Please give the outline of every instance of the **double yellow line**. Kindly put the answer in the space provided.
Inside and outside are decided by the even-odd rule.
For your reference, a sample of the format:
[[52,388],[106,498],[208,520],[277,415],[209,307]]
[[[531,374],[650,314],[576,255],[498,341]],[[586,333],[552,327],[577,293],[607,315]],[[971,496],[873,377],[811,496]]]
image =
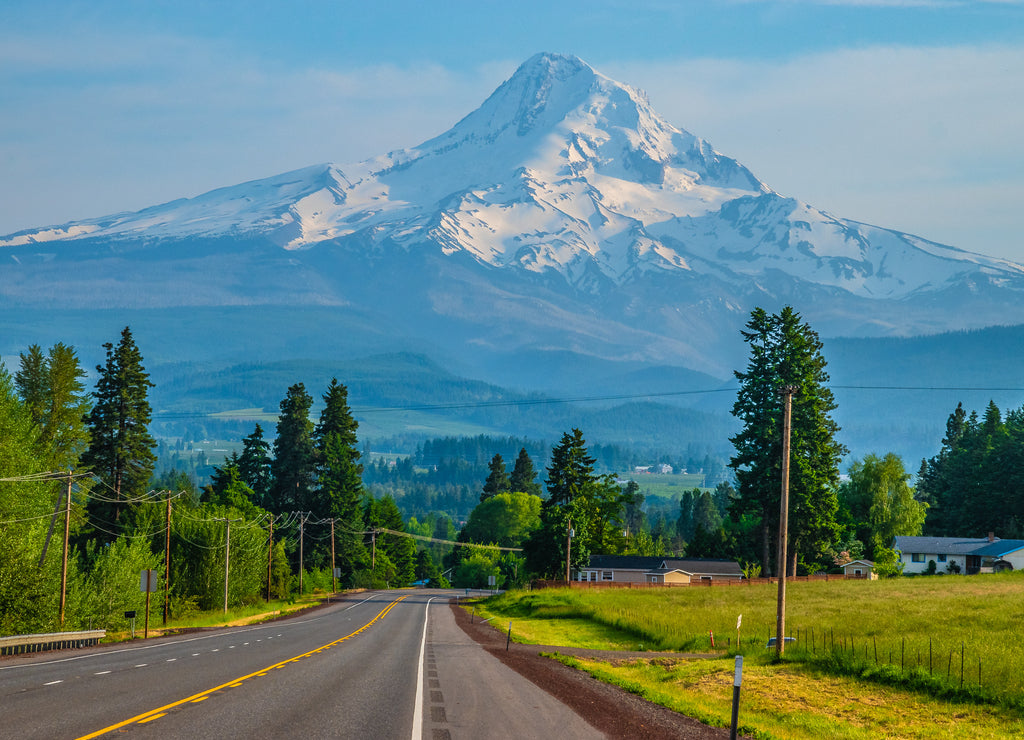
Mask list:
[[89,740],[132,724],[141,724],[155,720],[165,716],[167,712],[175,707],[190,703],[197,703],[202,702],[221,689],[238,686],[247,679],[259,676],[265,676],[268,672],[335,646],[359,634],[384,617],[395,605],[407,596],[402,596],[391,603],[366,624],[350,634],[308,652],[296,656],[180,700],[149,711],[79,738],[77,740]]

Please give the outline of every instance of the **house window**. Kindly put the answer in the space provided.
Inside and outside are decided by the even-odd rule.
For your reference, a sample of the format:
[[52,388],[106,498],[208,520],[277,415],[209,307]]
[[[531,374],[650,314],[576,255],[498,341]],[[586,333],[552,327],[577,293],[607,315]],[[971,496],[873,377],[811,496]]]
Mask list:
[[855,569],[854,571],[854,575],[858,576],[862,575],[862,570],[860,569]]
[[937,560],[939,563],[943,563],[947,562],[947,555],[945,554],[938,554],[937,556]]
[[613,572],[609,571],[602,571],[602,581],[613,581]]
[[700,576],[700,581],[712,581],[712,576]]
[[589,580],[593,582],[597,582],[597,572],[592,570],[589,574]]
[[919,563],[925,562],[925,555],[922,553],[912,553],[912,562]]

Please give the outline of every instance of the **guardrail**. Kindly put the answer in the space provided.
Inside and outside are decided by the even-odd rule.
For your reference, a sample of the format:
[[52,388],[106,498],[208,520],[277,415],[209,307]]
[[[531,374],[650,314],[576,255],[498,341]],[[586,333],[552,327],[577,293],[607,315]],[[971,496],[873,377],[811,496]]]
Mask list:
[[105,637],[105,630],[91,630],[85,631],[0,637],[0,655],[11,655],[69,648],[81,648],[95,645]]

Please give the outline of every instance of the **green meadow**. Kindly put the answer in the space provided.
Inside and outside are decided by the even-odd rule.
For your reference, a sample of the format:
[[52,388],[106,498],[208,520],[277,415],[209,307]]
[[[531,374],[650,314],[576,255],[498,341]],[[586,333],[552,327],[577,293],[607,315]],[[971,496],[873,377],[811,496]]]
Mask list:
[[774,584],[658,589],[551,589],[505,593],[477,606],[478,612],[512,626],[513,639],[537,644],[634,651],[669,651],[703,656],[616,660],[562,658],[594,675],[714,725],[728,726],[735,654],[744,655],[743,724],[748,734],[766,738],[873,738],[1024,737],[1024,573],[995,575],[797,582],[787,584],[787,634],[796,638],[779,662],[766,640],[775,630],[778,586]]

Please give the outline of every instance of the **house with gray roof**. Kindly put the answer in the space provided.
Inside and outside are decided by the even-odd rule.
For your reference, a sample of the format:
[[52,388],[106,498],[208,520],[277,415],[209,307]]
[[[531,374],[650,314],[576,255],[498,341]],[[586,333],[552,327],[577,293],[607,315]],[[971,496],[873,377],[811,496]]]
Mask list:
[[974,574],[994,572],[1024,568],[1024,540],[1000,539],[991,534],[984,538],[924,537],[896,536],[893,545],[903,564],[903,574],[924,573],[928,571],[930,560],[935,562],[937,572]]
[[591,555],[588,566],[579,570],[576,575],[576,581],[612,584],[642,583],[664,585],[685,585],[696,582],[708,583],[726,580],[740,580],[744,577],[738,562],[723,559],[673,558],[648,556]]

